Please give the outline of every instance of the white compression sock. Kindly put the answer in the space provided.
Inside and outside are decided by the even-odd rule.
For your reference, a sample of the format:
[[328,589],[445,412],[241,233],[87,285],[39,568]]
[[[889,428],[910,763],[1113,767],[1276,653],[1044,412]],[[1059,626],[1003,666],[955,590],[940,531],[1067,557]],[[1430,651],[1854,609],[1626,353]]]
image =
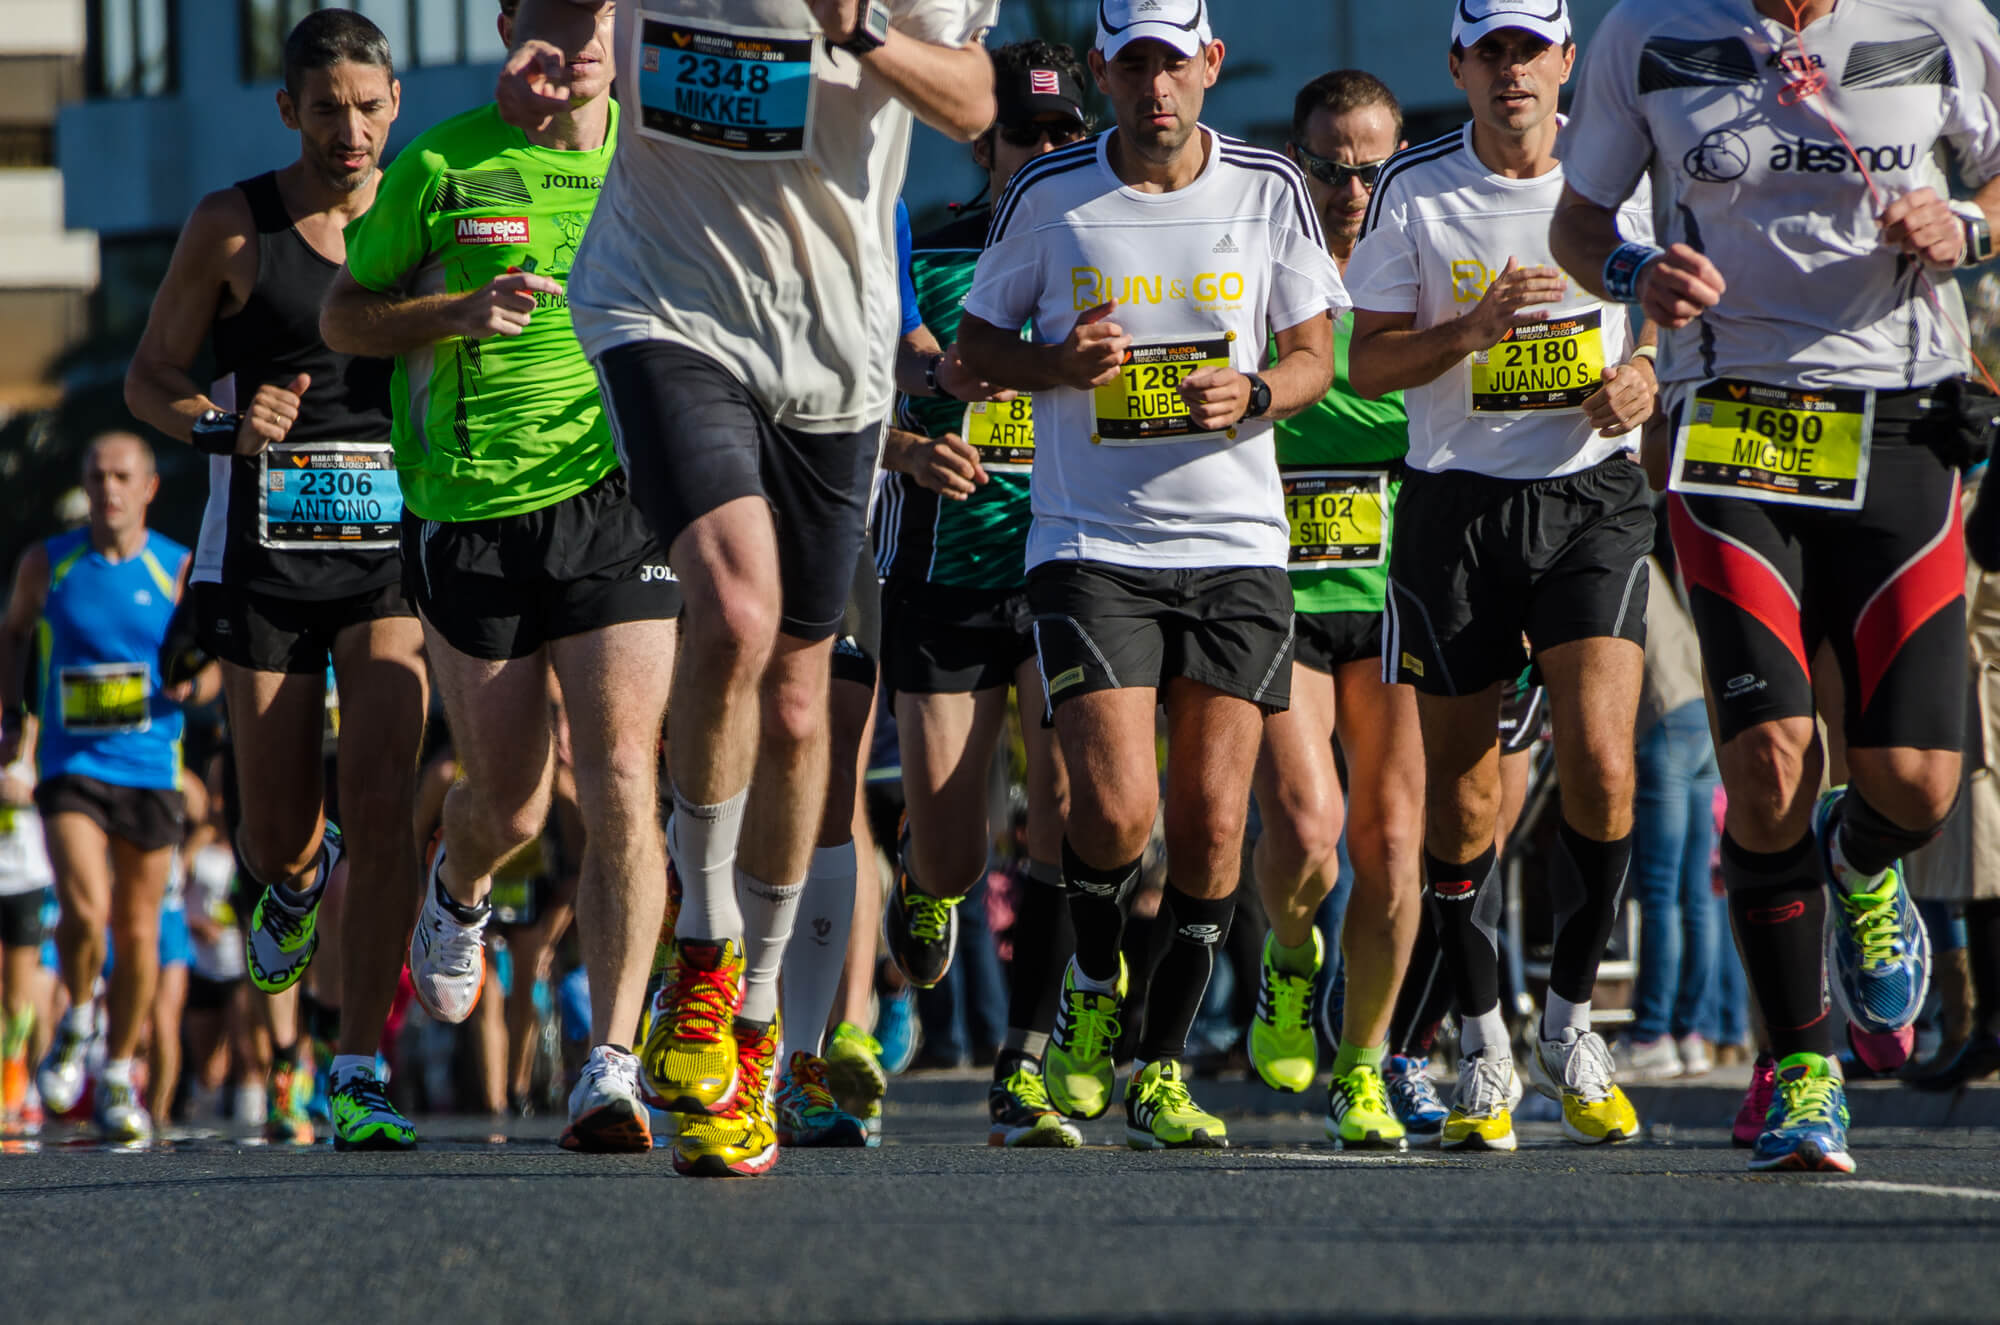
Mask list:
[[736,885],[741,915],[745,964],[743,1004],[738,1016],[746,1022],[768,1023],[778,1011],[778,980],[806,883],[772,886],[737,870]]
[[800,1049],[816,1057],[821,1055],[825,1030],[838,990],[851,928],[858,869],[854,841],[815,849],[808,872],[795,940],[787,947],[783,960],[783,1040],[779,1061],[788,1062],[792,1052]]
[[1505,1020],[1497,1004],[1492,1010],[1479,1016],[1462,1018],[1460,1031],[1461,1053],[1464,1057],[1481,1056],[1504,1056],[1512,1053]]
[[717,805],[694,805],[675,793],[667,841],[684,895],[675,931],[680,938],[698,940],[743,939],[744,919],[738,903],[735,862],[748,789]]
[[1550,990],[1541,1022],[1540,1037],[1546,1040],[1562,1040],[1565,1028],[1573,1028],[1580,1034],[1591,1030],[1591,1005],[1589,1001],[1575,1004]]

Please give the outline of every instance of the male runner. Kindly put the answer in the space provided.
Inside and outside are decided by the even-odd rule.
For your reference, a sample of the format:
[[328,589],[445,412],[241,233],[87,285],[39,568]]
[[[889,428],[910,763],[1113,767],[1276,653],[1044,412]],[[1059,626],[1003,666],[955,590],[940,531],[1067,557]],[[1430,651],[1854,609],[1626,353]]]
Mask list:
[[[1630,1139],[1638,1125],[1590,1017],[1590,997],[1629,866],[1636,721],[1652,523],[1642,471],[1626,452],[1653,406],[1652,367],[1633,364],[1633,336],[1623,311],[1578,294],[1548,259],[1544,224],[1560,196],[1562,169],[1554,154],[1558,95],[1576,56],[1564,0],[1461,0],[1452,25],[1451,68],[1473,111],[1468,126],[1396,157],[1380,179],[1349,274],[1357,306],[1350,373],[1362,395],[1405,389],[1410,415],[1410,469],[1397,504],[1398,525],[1410,534],[1391,550],[1384,673],[1415,687],[1426,763],[1425,875],[1461,1018],[1463,1055],[1444,1147],[1512,1150],[1515,1072],[1499,995],[1496,815],[1501,795],[1497,730],[1503,688],[1524,668],[1523,633],[1547,681],[1564,801],[1553,882],[1557,920],[1551,984],[1530,1066],[1538,1089],[1561,1101],[1566,1135],[1584,1144]],[[1644,226],[1643,198],[1631,210],[1632,225]]]
[[417,999],[440,1021],[463,1022],[481,994],[492,872],[540,835],[550,813],[555,754],[546,673],[552,666],[564,695],[584,838],[577,921],[592,990],[592,1053],[570,1098],[565,1148],[646,1151],[652,1143],[631,1043],[662,911],[665,859],[658,823],[657,750],[672,670],[679,591],[626,488],[590,367],[571,329],[564,284],[610,164],[618,115],[611,98],[614,42],[611,10],[544,8],[530,25],[503,2],[499,33],[511,48],[535,38],[560,47],[569,76],[570,106],[541,126],[518,131],[490,104],[450,119],[414,139],[384,175],[376,204],[349,228],[347,266],[330,289],[321,325],[329,346],[351,353],[396,357],[394,449],[404,488],[405,589],[424,623],[428,658],[445,707],[460,775],[443,804],[441,837],[409,952]]
[[[193,573],[202,647],[221,660],[237,773],[241,858],[261,889],[248,936],[251,979],[268,994],[297,984],[318,946],[317,909],[336,860],[345,852],[350,871],[338,945],[341,1020],[332,1103],[336,1148],[410,1148],[416,1136],[374,1079],[375,1052],[396,992],[410,922],[416,911],[419,866],[408,820],[426,704],[422,632],[403,596],[398,542],[402,506],[389,441],[388,363],[341,355],[320,341],[318,311],[345,254],[343,227],[372,204],[399,94],[387,41],[369,20],[344,9],[312,12],[289,33],[278,114],[301,138],[296,162],[203,198],[182,233],[126,380],[126,400],[136,416],[210,454],[210,494]],[[338,799],[347,834],[327,823],[320,744],[330,661],[346,718],[338,744]],[[205,392],[187,375],[206,342],[212,342],[218,380]],[[280,1064],[296,1064],[297,1044],[279,1042]]]
[[30,650],[38,657],[39,779],[35,789],[61,908],[55,936],[69,1005],[36,1075],[40,1095],[50,1112],[69,1112],[85,1088],[85,1060],[107,932],[114,959],[108,994],[107,1059],[93,1100],[96,1123],[109,1139],[131,1142],[150,1140],[154,1124],[133,1082],[133,1061],[150,1016],[160,971],[161,912],[184,814],[180,785],[181,698],[187,687],[163,688],[157,652],[188,575],[188,549],[146,527],[147,510],[160,489],[151,446],[132,433],[107,433],[86,450],[82,476],[90,513],[88,524],[31,546],[20,561],[0,633],[0,768],[13,762],[21,741]]
[[[826,790],[829,657],[861,545],[869,485],[890,400],[890,353],[896,330],[892,217],[914,115],[967,140],[992,121],[991,66],[976,40],[991,22],[992,0],[663,0],[617,8],[618,45],[638,65],[622,83],[623,141],[569,288],[577,334],[596,365],[631,491],[683,583],[685,640],[675,677],[670,846],[684,891],[676,963],[642,1056],[649,1090],[666,1105],[693,1116],[675,1141],[679,1170],[718,1175],[767,1171],[777,1152],[766,1096],[776,1054],[777,978],[810,862]],[[568,107],[574,74],[553,44],[532,40],[512,55],[500,80],[500,101],[512,123],[535,126]],[[545,7],[603,11],[607,0],[523,0],[523,23]]]
[[[1018,899],[1006,1039],[994,1066],[989,1141],[1012,1146],[1080,1146],[1081,1134],[1048,1104],[1041,1066],[1073,941],[1062,883],[1060,844],[1066,787],[1035,664],[1025,565],[1034,428],[1031,397],[967,404],[964,399],[992,393],[968,382],[957,357],[938,350],[915,356],[907,336],[901,353],[913,388],[900,403],[901,428],[891,432],[877,562],[885,577],[885,676],[895,698],[908,820],[898,879],[884,910],[889,952],[913,984],[928,988],[943,980],[954,950],[957,903],[987,875],[995,829],[988,821],[992,759],[1007,717],[1009,685],[1029,698],[1021,728],[1027,763],[1029,867]],[[992,51],[1000,119],[972,144],[996,200],[1019,168],[1086,135],[1090,126],[1082,105],[1083,67],[1069,47],[1031,40]],[[923,324],[938,345],[951,345],[993,211],[980,206],[914,242],[911,265]]]
[[[1285,516],[1270,420],[1294,415],[1324,396],[1333,374],[1329,315],[1348,305],[1300,172],[1285,158],[1221,137],[1197,121],[1226,53],[1210,28],[1206,0],[1104,0],[1089,67],[1116,112],[1116,129],[1021,167],[998,205],[958,332],[965,364],[984,379],[1037,393],[1037,452],[1027,559],[1040,667],[1071,784],[1062,860],[1076,940],[1045,1062],[1050,1102],[1073,1117],[1097,1117],[1111,1105],[1117,1021],[1129,984],[1119,949],[1124,912],[1160,802],[1154,710],[1164,702],[1170,741],[1164,818],[1170,876],[1162,909],[1173,936],[1153,978],[1126,1099],[1128,1145],[1138,1148],[1226,1146],[1225,1124],[1192,1101],[1179,1059],[1233,911],[1250,786],[1264,717],[1287,706],[1293,641]],[[1273,335],[1277,362],[1263,367]]]
[[37,742],[39,719],[26,715],[14,759],[0,770],[0,1128],[31,1122],[28,1109],[32,1070],[29,1050],[36,1025],[36,984],[44,935],[41,914],[45,892],[55,884],[43,829],[32,798],[36,782],[33,753]]
[[[1413,690],[1383,680],[1381,662],[1382,623],[1398,466],[1408,447],[1407,419],[1400,396],[1371,401],[1354,394],[1347,377],[1349,334],[1336,329],[1334,382],[1323,400],[1277,427],[1277,455],[1284,474],[1297,639],[1290,709],[1267,718],[1255,784],[1263,827],[1252,858],[1256,881],[1270,922],[1249,1046],[1252,1062],[1273,1089],[1304,1092],[1317,1076],[1318,1033],[1313,1005],[1325,956],[1314,916],[1338,879],[1343,818],[1354,883],[1341,935],[1346,981],[1339,1043],[1324,1129],[1337,1146],[1400,1148],[1407,1142],[1383,1078],[1390,1016],[1421,917],[1422,749]],[[1360,70],[1340,70],[1317,77],[1295,96],[1290,153],[1301,169],[1336,266],[1344,272],[1359,239],[1375,181],[1402,143],[1402,110],[1388,86]],[[1351,792],[1345,808],[1332,743],[1337,732],[1347,762]]]
[[[1928,988],[1929,939],[1901,880],[1900,857],[1934,837],[1958,795],[1964,695],[1964,569],[1953,452],[1966,352],[1935,296],[1955,265],[1987,261],[2000,204],[2000,26],[1972,0],[1695,0],[1665,9],[1623,5],[1605,21],[1562,146],[1572,172],[1551,242],[1584,283],[1667,327],[1661,365],[1672,457],[1670,524],[1709,679],[1728,809],[1722,853],[1734,929],[1779,1062],[1777,1089],[1750,1167],[1850,1170],[1843,1085],[1823,995],[1830,949],[1836,994],[1854,1028],[1893,1033],[1914,1021]],[[1814,804],[1822,770],[1808,660],[1825,642],[1840,666],[1850,782]],[[1621,223],[1614,210],[1646,173],[1669,189],[1667,251]],[[1947,142],[1980,190],[1974,204],[1950,204],[1932,152]]]

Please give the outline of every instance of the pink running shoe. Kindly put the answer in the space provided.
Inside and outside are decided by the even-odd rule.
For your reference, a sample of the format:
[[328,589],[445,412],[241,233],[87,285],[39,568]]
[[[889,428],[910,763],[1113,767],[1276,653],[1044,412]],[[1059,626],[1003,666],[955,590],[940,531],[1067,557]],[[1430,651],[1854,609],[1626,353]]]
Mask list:
[[1893,1073],[1907,1062],[1914,1050],[1915,1038],[1914,1026],[1908,1026],[1891,1033],[1866,1033],[1851,1023],[1847,1029],[1850,1046],[1857,1060],[1876,1076],[1885,1076]]
[[1733,1144],[1740,1148],[1752,1147],[1766,1126],[1766,1119],[1773,1098],[1776,1074],[1776,1060],[1769,1052],[1759,1052],[1753,1066],[1750,1084],[1734,1122],[1732,1132]]

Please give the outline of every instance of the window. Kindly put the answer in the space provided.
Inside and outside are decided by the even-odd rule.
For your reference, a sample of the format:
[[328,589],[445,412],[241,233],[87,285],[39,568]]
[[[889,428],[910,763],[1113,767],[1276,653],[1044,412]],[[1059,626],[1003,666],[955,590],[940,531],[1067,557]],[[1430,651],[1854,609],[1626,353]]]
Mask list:
[[[500,61],[506,54],[495,29],[499,8],[497,0],[350,0],[351,6],[375,23],[388,39],[397,69]],[[326,0],[240,0],[242,75],[245,82],[275,81],[281,77],[283,44],[292,27],[312,10],[333,6]]]
[[178,72],[175,39],[179,6],[176,0],[91,0],[87,13],[86,89],[90,95],[102,97],[159,96],[176,90]]

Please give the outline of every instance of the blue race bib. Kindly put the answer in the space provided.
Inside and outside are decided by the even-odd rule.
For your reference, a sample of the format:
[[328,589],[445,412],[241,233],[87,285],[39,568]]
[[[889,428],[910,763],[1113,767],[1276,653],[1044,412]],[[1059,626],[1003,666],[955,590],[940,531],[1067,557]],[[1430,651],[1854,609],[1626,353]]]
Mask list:
[[642,13],[638,26],[638,84],[640,133],[715,153],[769,160],[799,158],[808,151],[816,84],[812,71],[817,38],[809,32],[749,28],[714,22],[703,25]]
[[259,534],[262,547],[281,550],[379,550],[400,547],[402,493],[390,443],[331,442],[277,443],[260,454]]

